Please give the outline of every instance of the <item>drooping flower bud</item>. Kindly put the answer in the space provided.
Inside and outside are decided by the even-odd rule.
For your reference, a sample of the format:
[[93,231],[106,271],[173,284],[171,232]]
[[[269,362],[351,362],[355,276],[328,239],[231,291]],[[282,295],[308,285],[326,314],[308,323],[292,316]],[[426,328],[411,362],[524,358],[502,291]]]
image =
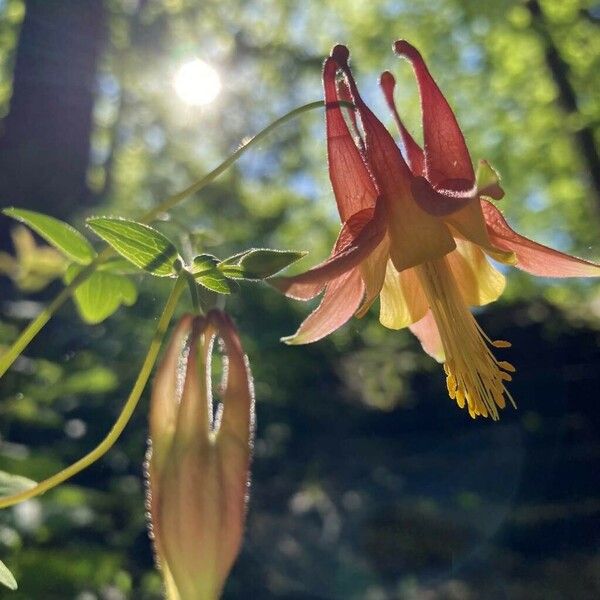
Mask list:
[[[184,316],[177,326],[154,381],[150,411],[150,430],[151,446],[148,472],[152,528],[157,557],[161,567],[169,600],[194,600],[218,598],[240,549],[245,519],[254,424],[254,400],[251,373],[236,330],[230,318],[224,312],[212,311],[205,317]],[[222,406],[213,413],[211,361],[214,342],[217,337],[223,341],[223,381],[221,390]]]

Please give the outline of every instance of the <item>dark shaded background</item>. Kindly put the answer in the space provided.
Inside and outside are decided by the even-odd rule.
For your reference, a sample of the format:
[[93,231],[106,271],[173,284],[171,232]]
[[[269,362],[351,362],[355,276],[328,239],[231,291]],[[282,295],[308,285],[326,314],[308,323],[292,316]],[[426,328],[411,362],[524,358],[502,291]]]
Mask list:
[[[320,63],[335,41],[349,44],[362,90],[381,116],[388,118],[375,83],[378,72],[390,68],[399,76],[398,102],[414,132],[419,130],[418,100],[410,69],[391,55],[391,41],[404,36],[421,48],[463,126],[474,158],[485,157],[501,171],[507,196],[502,203],[509,221],[533,238],[597,260],[600,205],[599,131],[600,5],[578,1],[517,2],[417,1],[297,3],[260,1],[112,0],[0,0],[0,205],[39,209],[79,225],[91,214],[139,215],[165,196],[186,186],[232,151],[240,141],[295,105],[320,98]],[[600,296],[597,283],[535,280],[511,271],[504,298],[477,316],[490,337],[512,340],[510,359],[519,369],[511,390],[520,408],[505,410],[499,423],[472,420],[446,397],[441,370],[408,333],[384,330],[375,312],[310,347],[285,347],[277,339],[293,331],[309,307],[286,301],[267,288],[245,286],[227,305],[241,329],[256,379],[258,426],[251,503],[244,548],[226,589],[225,598],[420,599],[532,598],[583,599],[600,596],[599,483]],[[160,598],[160,579],[154,571],[145,525],[142,464],[147,432],[145,398],[131,425],[107,457],[58,490],[0,514],[0,556],[18,577],[19,592],[0,591],[0,598],[103,600]],[[137,373],[167,291],[163,285],[139,278],[140,299],[99,326],[84,326],[70,306],[54,318],[1,381],[0,469],[41,480],[90,450],[109,429]],[[199,248],[223,256],[250,245],[310,249],[307,265],[325,257],[338,228],[325,165],[322,115],[315,112],[283,128],[200,195],[187,201],[161,229],[187,247],[191,242],[185,224]],[[170,81],[177,66],[196,55],[218,68],[225,88],[217,101],[204,109],[187,108],[175,95]],[[57,282],[36,293],[23,293],[6,277],[0,279],[0,344],[8,344],[60,286]],[[0,245],[11,252],[10,221],[0,219]]]

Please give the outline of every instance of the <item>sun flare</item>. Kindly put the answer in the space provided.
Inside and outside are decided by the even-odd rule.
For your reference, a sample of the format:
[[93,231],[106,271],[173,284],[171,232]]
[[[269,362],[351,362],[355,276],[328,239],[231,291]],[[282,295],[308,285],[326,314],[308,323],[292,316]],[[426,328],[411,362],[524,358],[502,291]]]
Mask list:
[[192,106],[202,106],[211,103],[218,95],[221,89],[221,83],[219,75],[215,69],[201,59],[193,59],[181,65],[175,75],[173,83],[175,91],[181,100],[186,104]]

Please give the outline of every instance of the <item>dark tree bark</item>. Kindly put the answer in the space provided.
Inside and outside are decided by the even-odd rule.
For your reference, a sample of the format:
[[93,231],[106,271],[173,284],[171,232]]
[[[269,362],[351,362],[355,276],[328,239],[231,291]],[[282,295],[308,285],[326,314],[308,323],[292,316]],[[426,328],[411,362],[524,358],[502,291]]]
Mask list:
[[[559,90],[559,100],[564,110],[568,113],[578,112],[579,108],[576,90],[570,80],[570,69],[568,63],[563,59],[550,34],[538,0],[529,0],[526,5],[532,17],[532,25],[544,42],[546,63]],[[595,197],[597,212],[600,216],[600,151],[596,143],[593,129],[588,126],[577,130],[574,134],[584,161],[587,167],[588,173]]]
[[[27,0],[25,17],[17,51],[10,112],[0,127],[0,206],[14,205],[44,212],[63,219],[92,199],[86,183],[97,62],[105,40],[104,4],[102,0]],[[0,223],[0,248],[8,245],[9,221],[3,217]]]

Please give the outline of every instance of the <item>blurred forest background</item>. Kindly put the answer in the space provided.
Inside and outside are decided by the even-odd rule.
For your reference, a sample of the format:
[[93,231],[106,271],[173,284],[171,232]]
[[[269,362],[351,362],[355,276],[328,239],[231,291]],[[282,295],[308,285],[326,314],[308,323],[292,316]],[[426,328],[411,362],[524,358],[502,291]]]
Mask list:
[[[348,44],[363,94],[385,122],[392,124],[376,82],[380,71],[390,68],[398,78],[397,104],[414,132],[420,134],[418,94],[410,67],[393,56],[391,42],[404,36],[421,49],[464,130],[474,160],[485,157],[501,172],[507,196],[500,202],[510,223],[528,236],[587,258],[600,260],[600,4],[583,0],[407,0],[298,2],[271,0],[0,0],[0,205],[41,210],[79,226],[92,213],[135,217],[214,167],[245,139],[294,106],[321,98],[320,64],[336,41]],[[510,359],[519,369],[511,388],[519,409],[506,408],[499,423],[473,421],[447,398],[442,371],[407,332],[387,331],[377,323],[377,310],[311,347],[285,347],[278,338],[293,332],[310,307],[284,299],[266,286],[246,286],[226,303],[241,330],[255,376],[258,422],[251,502],[244,547],[226,589],[225,598],[348,599],[583,599],[600,597],[600,418],[597,405],[600,382],[600,289],[596,282],[535,279],[512,270],[504,297],[477,317],[491,337],[513,341]],[[0,557],[18,577],[19,591],[0,590],[6,599],[149,600],[162,597],[146,531],[143,468],[147,431],[147,395],[116,447],[101,461],[57,490],[0,514]],[[139,369],[167,291],[164,283],[136,277],[140,292],[137,302],[94,327],[83,324],[70,304],[49,323],[0,383],[0,469],[40,480],[91,450],[110,428]],[[159,229],[221,257],[252,246],[310,250],[301,268],[325,258],[339,227],[326,168],[323,111],[312,111],[280,129],[202,193],[184,202]],[[0,222],[0,250],[14,255],[12,236],[21,250],[19,270],[4,253],[0,266],[10,277],[0,277],[0,345],[7,346],[61,287],[59,280],[39,289],[53,260],[4,217]],[[188,107],[176,95],[171,82],[179,65],[198,56],[219,71],[224,88],[212,105]]]

